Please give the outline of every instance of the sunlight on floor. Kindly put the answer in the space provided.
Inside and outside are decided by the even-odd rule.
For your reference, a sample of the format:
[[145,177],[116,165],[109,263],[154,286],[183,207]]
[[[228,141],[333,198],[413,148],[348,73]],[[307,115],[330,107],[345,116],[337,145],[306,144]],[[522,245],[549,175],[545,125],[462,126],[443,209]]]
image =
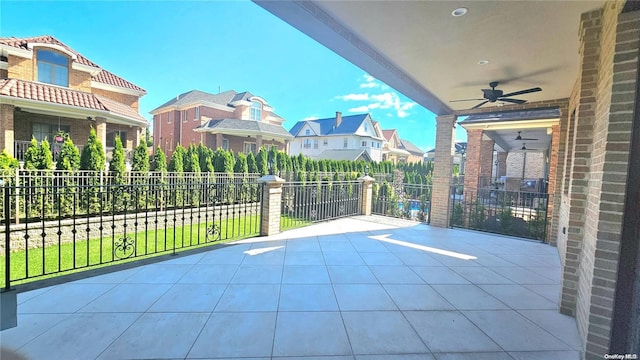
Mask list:
[[283,246],[277,246],[273,247],[269,247],[256,249],[248,250],[244,251],[244,255],[245,254],[252,256],[259,255],[267,252],[274,251],[285,247]]
[[436,248],[425,246],[403,241],[391,239],[389,238],[390,234],[386,234],[382,235],[374,236],[369,236],[369,238],[394,244],[411,248],[429,252],[452,257],[465,260],[473,260],[478,258],[476,256],[468,255],[450,251]]

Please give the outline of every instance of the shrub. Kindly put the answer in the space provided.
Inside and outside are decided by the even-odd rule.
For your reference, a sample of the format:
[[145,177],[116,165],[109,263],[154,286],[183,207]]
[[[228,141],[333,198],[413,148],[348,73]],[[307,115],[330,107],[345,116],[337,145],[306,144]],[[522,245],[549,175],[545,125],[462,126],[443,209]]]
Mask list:
[[69,171],[78,170],[80,166],[80,154],[77,148],[74,144],[70,137],[66,137],[61,149],[56,166],[56,170],[64,170]]
[[103,146],[101,142],[97,139],[97,135],[95,129],[91,128],[89,137],[88,141],[81,154],[80,161],[80,169],[84,170],[99,171],[105,171],[106,159]]
[[2,170],[15,169],[19,167],[19,162],[5,150],[3,150],[0,154],[0,170]]

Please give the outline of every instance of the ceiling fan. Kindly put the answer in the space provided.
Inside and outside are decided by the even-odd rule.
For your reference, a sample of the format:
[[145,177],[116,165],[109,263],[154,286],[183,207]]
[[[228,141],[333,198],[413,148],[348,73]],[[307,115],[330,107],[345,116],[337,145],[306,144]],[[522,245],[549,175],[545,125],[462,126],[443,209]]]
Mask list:
[[495,81],[488,84],[492,89],[482,89],[483,95],[483,99],[471,99],[453,100],[449,102],[474,101],[483,101],[470,109],[475,109],[480,107],[489,102],[493,103],[497,101],[501,101],[516,104],[521,104],[526,102],[526,100],[518,99],[513,99],[509,97],[514,96],[525,94],[542,91],[543,90],[539,87],[532,88],[504,94],[502,90],[496,90],[495,88],[498,86],[499,82]]
[[530,138],[523,138],[521,135],[521,131],[518,131],[518,136],[513,140],[515,141],[528,140],[535,141],[540,139]]
[[535,149],[527,148],[525,143],[523,143],[522,148],[521,146],[520,150],[525,151],[542,151],[539,149]]

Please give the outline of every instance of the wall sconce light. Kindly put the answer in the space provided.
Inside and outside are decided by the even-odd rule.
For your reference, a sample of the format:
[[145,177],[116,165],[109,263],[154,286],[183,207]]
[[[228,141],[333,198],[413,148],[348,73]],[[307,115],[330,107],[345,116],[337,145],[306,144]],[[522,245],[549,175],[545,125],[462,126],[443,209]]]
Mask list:
[[87,120],[87,121],[91,122],[96,121],[91,117],[90,116],[86,118]]

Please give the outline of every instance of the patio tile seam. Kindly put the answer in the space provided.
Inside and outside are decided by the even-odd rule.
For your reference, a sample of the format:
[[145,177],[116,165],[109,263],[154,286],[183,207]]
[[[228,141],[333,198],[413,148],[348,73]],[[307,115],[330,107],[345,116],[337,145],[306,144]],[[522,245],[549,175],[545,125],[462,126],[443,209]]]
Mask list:
[[[43,329],[40,333],[30,340],[21,346],[14,350],[18,351],[22,349],[29,344],[42,336],[51,329],[57,326],[68,319],[74,313],[60,313],[57,315],[66,315],[56,322],[55,322],[45,329]],[[1,335],[0,338],[1,340]]]
[[140,312],[138,316],[124,329],[122,331],[118,336],[114,337],[114,339],[100,351],[96,357],[96,359],[97,359],[114,344],[117,340],[121,338],[123,334],[131,328],[145,313],[146,312]]
[[[518,310],[511,308],[507,309],[489,310],[465,310],[460,312],[466,319],[472,323],[481,331],[502,349],[505,353],[516,352],[529,352],[552,351],[571,351],[567,349],[574,349],[572,347],[549,332],[525,316],[521,314]],[[559,341],[568,347],[564,350],[507,350],[502,347],[495,339],[488,334],[483,331],[473,320],[466,316],[465,312],[484,312],[482,311],[510,312],[510,311],[514,312],[523,318],[535,327],[550,335],[553,338]]]
[[[515,312],[530,322],[534,325],[538,327],[562,343],[566,345],[571,349],[577,351],[581,351],[584,344],[581,343],[579,349],[575,349],[574,347],[552,333],[546,329],[539,325],[534,321],[521,312],[522,311],[526,311],[531,309],[513,309]],[[548,309],[542,309],[545,310],[550,310]],[[557,310],[559,315],[560,314],[558,310]],[[535,310],[539,310],[537,309],[532,309]],[[577,327],[576,330],[577,332]]]

